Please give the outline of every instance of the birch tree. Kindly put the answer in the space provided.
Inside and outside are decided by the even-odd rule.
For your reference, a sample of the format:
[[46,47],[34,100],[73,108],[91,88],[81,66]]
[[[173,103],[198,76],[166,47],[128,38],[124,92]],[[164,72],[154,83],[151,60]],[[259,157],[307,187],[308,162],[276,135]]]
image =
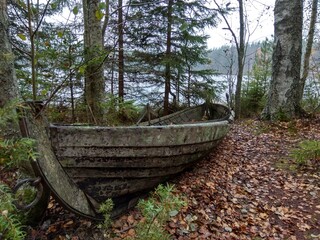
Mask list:
[[300,112],[299,88],[300,76],[301,53],[302,45],[302,31],[303,9],[303,0],[278,0],[275,2],[274,17],[274,44],[272,73],[272,77],[266,105],[262,113],[262,117],[265,119],[276,120],[287,120],[297,116]]

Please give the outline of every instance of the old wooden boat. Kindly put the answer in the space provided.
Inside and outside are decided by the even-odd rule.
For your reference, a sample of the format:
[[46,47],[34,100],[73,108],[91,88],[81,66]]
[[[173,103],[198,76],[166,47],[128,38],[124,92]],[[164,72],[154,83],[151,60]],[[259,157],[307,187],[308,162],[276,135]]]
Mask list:
[[53,154],[48,154],[43,148],[45,161],[38,160],[38,168],[41,176],[45,179],[46,183],[63,205],[80,214],[94,218],[99,216],[96,210],[100,203],[109,198],[113,199],[115,206],[112,216],[117,215],[135,204],[138,197],[142,194],[181,172],[198,160],[208,155],[219,142],[228,133],[231,114],[229,108],[220,104],[204,104],[199,106],[192,107],[164,117],[142,123],[137,126],[117,127],[58,125],[49,125],[49,132],[50,140],[46,140],[44,135],[42,144],[51,144]]

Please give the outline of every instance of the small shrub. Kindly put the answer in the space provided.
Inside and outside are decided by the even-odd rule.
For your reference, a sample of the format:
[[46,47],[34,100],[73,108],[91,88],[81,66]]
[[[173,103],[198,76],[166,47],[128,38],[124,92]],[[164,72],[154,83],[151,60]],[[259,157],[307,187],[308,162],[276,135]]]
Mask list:
[[107,124],[111,126],[124,125],[129,125],[134,124],[137,119],[138,119],[140,110],[139,110],[137,106],[134,105],[134,101],[125,101],[113,95],[108,95],[107,97],[107,101],[104,103],[102,103],[104,109],[106,109],[106,120]]
[[316,114],[319,113],[320,109],[320,100],[319,96],[314,96],[310,94],[306,94],[303,99],[302,104],[303,109],[304,109],[308,112],[312,114]]
[[23,240],[26,234],[22,229],[23,227],[17,210],[13,203],[14,201],[13,195],[10,193],[9,189],[6,185],[0,184],[0,239],[7,240]]
[[[265,105],[268,86],[271,78],[272,58],[272,46],[273,44],[271,40],[265,39],[261,44],[259,51],[257,51],[252,68],[251,72],[247,74],[248,80],[243,82],[243,89],[241,99],[241,113],[242,117],[255,117],[259,115],[263,109]],[[250,62],[250,58],[248,61]]]
[[320,112],[320,84],[319,80],[320,76],[315,70],[315,72],[311,74],[309,78],[306,80],[306,84],[304,90],[304,95],[302,101],[302,105],[303,109],[312,114],[316,114]]
[[[37,155],[34,150],[35,140],[28,138],[5,138],[5,133],[0,131],[0,165],[11,167],[17,167],[22,165],[26,163],[31,159],[35,159]],[[5,107],[0,108],[0,129],[4,129],[13,122],[18,123],[18,115],[15,109],[20,108],[20,109],[25,108],[24,106],[15,101],[8,103]]]
[[107,199],[105,202],[100,205],[99,212],[103,214],[104,220],[103,224],[99,226],[102,228],[107,229],[111,226],[112,221],[111,220],[111,212],[114,206],[112,199]]
[[31,159],[36,159],[37,154],[34,150],[35,140],[28,138],[13,139],[5,140],[0,137],[0,165],[3,165],[9,167],[17,167],[22,165],[26,162],[27,162]]
[[265,87],[262,83],[255,79],[254,79],[249,82],[245,83],[244,89],[245,88],[246,90],[242,92],[241,102],[242,116],[245,117],[251,117],[259,115],[261,111],[262,111],[266,101],[266,96]]
[[11,101],[13,102],[10,102],[3,107],[0,108],[0,136],[4,134],[3,133],[1,130],[6,128],[9,122],[13,122],[17,123],[18,121],[18,116],[16,111],[14,110],[18,107],[24,107],[16,101]]
[[173,194],[174,186],[169,184],[165,186],[161,185],[158,186],[152,196],[146,200],[140,200],[138,204],[138,208],[140,209],[145,220],[141,222],[137,225],[136,231],[136,235],[135,239],[144,240],[163,240],[170,239],[169,233],[165,231],[164,226],[166,222],[171,218],[169,217],[176,215],[181,208],[186,205],[186,202],[180,197]]
[[301,142],[300,141],[298,148],[292,149],[291,151],[291,155],[298,165],[305,165],[307,164],[309,160],[320,160],[320,141],[314,140],[306,140]]

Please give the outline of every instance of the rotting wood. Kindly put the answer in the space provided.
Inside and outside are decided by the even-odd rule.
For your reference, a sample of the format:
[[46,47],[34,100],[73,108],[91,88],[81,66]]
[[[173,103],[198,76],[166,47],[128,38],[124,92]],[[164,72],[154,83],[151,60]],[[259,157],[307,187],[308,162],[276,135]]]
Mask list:
[[74,183],[68,176],[65,172],[62,167],[57,160],[55,155],[51,147],[51,143],[48,136],[47,131],[47,126],[42,116],[38,115],[36,119],[33,114],[30,112],[25,115],[29,136],[30,138],[34,138],[37,142],[36,149],[38,156],[35,163],[41,176],[49,187],[53,194],[57,199],[60,202],[66,207],[71,210],[81,215],[92,218],[96,218],[97,216],[96,212],[92,209],[92,204],[87,197]]

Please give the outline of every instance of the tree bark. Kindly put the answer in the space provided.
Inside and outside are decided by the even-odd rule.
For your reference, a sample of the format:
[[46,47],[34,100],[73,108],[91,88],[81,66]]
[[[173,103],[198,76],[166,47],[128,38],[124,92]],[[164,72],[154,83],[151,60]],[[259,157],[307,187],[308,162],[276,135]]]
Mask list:
[[99,11],[99,0],[83,0],[84,24],[85,29],[84,36],[85,59],[87,66],[85,70],[85,100],[88,108],[89,116],[89,122],[97,124],[103,123],[104,117],[104,111],[101,103],[103,103],[105,98],[105,87],[103,71],[103,64],[101,56],[103,49],[102,29],[101,24],[101,20],[96,16]]
[[307,43],[305,52],[303,60],[303,66],[302,75],[300,80],[299,93],[299,101],[301,102],[303,98],[304,89],[306,80],[308,76],[310,63],[310,57],[311,55],[314,38],[315,29],[315,25],[317,20],[318,8],[318,0],[313,0],[312,2],[312,6],[310,22],[308,34],[307,39]]
[[245,32],[244,25],[244,17],[243,0],[238,0],[239,4],[239,17],[240,21],[239,38],[239,46],[237,46],[238,58],[238,68],[237,79],[235,95],[235,119],[239,119],[240,118],[241,110],[241,93],[242,87],[243,71],[244,67],[245,51],[245,47],[244,30]]
[[123,101],[124,97],[124,52],[123,25],[123,17],[122,0],[118,0],[118,38],[119,36],[118,45],[118,49],[119,53],[118,60],[118,82],[119,92],[118,97],[119,95],[119,101]]
[[31,71],[32,77],[31,75],[32,89],[32,96],[34,101],[35,101],[37,97],[37,93],[36,68],[36,56],[35,39],[35,35],[33,30],[32,19],[33,14],[30,0],[27,0],[28,16],[28,26],[30,42],[30,48],[31,66]]
[[[245,57],[245,32],[244,15],[244,11],[243,0],[238,0],[239,6],[239,41],[235,33],[232,29],[230,24],[225,15],[224,11],[216,1],[214,0],[215,5],[217,6],[220,13],[224,20],[227,25],[227,29],[229,30],[236,45],[237,53],[238,71],[237,75],[237,79],[235,95],[235,104],[234,108],[235,112],[235,118],[239,120],[241,113],[241,96],[242,86],[243,72]],[[231,93],[230,95],[230,99],[232,97]]]
[[8,30],[8,18],[6,10],[7,6],[6,5],[6,0],[0,0],[0,59],[0,86],[1,84],[0,93],[0,107],[2,107],[11,101],[19,96],[17,83],[14,66],[14,57],[11,46],[9,41]]
[[[14,66],[14,57],[9,39],[8,30],[9,23],[8,21],[6,0],[0,0],[0,67],[0,106],[1,108],[16,99],[20,100],[21,98],[18,88],[17,80],[15,71]],[[34,225],[39,222],[45,212],[50,194],[50,190],[45,188],[40,200],[28,213],[28,223]],[[5,129],[1,129],[1,137],[10,138],[16,138],[21,137],[19,126],[14,122],[9,122]],[[24,168],[29,176],[34,176],[30,163],[26,162],[22,168]]]
[[262,113],[262,118],[272,120],[289,120],[298,115],[300,111],[299,90],[301,56],[302,40],[302,27],[303,5],[302,0],[277,0],[275,4],[274,16],[275,22],[274,24],[275,28],[274,49],[273,53],[272,78],[270,83],[270,87],[268,95],[267,103]]
[[104,39],[107,27],[109,23],[110,15],[109,11],[110,9],[109,0],[105,0],[105,4],[106,6],[105,11],[106,13],[102,28],[102,38]]
[[171,53],[171,44],[172,24],[172,16],[173,0],[169,0],[168,6],[167,19],[167,35],[166,46],[166,50],[165,57],[166,55],[165,75],[165,84],[164,103],[164,115],[167,115],[169,112],[169,97],[171,86],[171,69],[169,61]]
[[[14,56],[12,50],[11,45],[9,41],[8,28],[9,23],[8,21],[6,0],[0,0],[0,61],[0,106],[1,108],[16,99],[20,99],[20,95],[18,89],[17,81],[14,66]],[[19,135],[19,130],[17,125],[12,122],[8,125],[6,129],[1,129],[1,134],[9,138],[14,137]]]

